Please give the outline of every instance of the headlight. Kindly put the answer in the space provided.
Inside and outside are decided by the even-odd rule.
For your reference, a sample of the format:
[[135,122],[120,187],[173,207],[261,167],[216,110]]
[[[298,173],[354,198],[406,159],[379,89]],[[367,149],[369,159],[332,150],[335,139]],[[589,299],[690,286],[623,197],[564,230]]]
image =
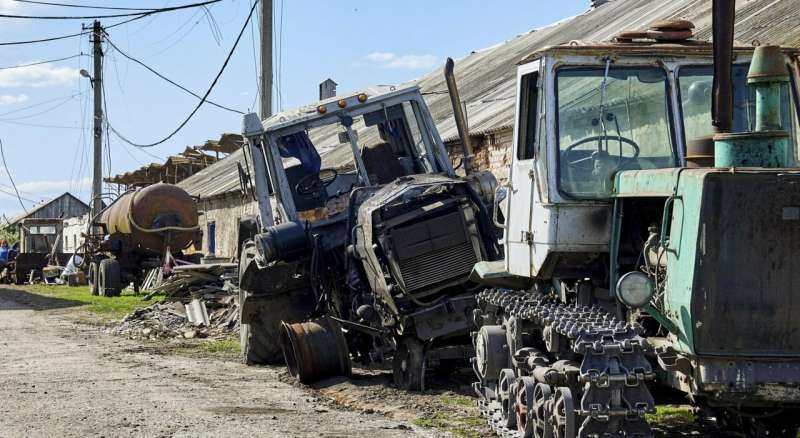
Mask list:
[[651,279],[644,273],[638,271],[634,271],[626,274],[621,277],[618,282],[616,291],[617,297],[623,304],[631,308],[641,308],[648,304],[654,295],[654,285]]

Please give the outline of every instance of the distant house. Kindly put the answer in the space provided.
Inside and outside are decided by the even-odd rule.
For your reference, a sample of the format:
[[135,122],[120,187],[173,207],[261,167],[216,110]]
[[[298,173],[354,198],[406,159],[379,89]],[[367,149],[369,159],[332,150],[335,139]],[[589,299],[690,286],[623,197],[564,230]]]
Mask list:
[[19,252],[50,252],[55,248],[55,252],[63,252],[63,241],[62,236],[65,219],[80,217],[89,213],[90,207],[85,203],[73,195],[67,192],[49,201],[40,204],[31,209],[26,213],[9,220],[9,224],[15,227],[19,233],[20,243]]

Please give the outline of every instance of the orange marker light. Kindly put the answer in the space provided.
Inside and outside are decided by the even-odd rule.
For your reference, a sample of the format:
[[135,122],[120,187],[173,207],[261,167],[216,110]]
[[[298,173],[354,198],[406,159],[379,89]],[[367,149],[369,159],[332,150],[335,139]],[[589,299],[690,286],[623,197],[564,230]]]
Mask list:
[[323,114],[325,114],[327,111],[327,109],[325,105],[321,105],[317,107],[317,109],[318,113]]
[[344,108],[348,105],[347,104],[346,100],[343,99],[338,101],[338,105],[340,108]]
[[366,94],[362,93],[363,94],[359,94],[357,98],[360,103],[362,103],[366,102],[368,97]]

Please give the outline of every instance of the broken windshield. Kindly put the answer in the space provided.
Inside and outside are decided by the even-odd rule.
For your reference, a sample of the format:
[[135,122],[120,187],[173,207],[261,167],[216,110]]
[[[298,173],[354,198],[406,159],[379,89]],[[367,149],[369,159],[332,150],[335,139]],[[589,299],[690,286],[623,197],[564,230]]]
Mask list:
[[569,197],[606,199],[612,194],[614,174],[619,170],[673,167],[675,163],[673,151],[667,93],[666,73],[658,67],[617,67],[610,65],[607,74],[605,67],[564,67],[558,70],[556,80],[558,107],[559,189]]

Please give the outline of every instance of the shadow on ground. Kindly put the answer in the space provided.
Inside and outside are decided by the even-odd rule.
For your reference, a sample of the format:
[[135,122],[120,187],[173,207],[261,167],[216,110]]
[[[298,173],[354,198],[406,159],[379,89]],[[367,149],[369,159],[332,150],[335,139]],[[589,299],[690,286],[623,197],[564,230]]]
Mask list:
[[0,292],[0,311],[7,310],[34,309],[38,311],[47,310],[68,308],[86,305],[80,301],[64,299],[55,297],[48,297],[27,292],[23,290],[1,287]]
[[[395,388],[391,371],[381,370],[371,370],[355,368],[351,377],[336,377],[323,380],[309,385],[313,389],[319,390],[332,387],[347,382],[355,387],[366,390],[373,388]],[[453,393],[471,397],[476,395],[470,384],[474,381],[474,375],[470,369],[446,374],[432,373],[426,376],[426,386],[424,394],[431,395],[440,395],[446,393]]]

